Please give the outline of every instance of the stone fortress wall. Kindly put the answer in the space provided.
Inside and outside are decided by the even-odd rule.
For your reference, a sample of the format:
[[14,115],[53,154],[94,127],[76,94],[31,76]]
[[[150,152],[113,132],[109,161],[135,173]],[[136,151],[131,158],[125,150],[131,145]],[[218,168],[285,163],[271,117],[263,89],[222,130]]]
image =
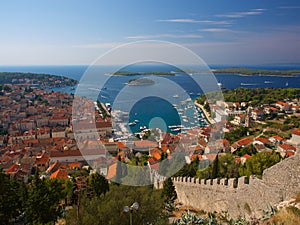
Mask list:
[[272,206],[276,205],[282,201],[290,199],[300,192],[300,155],[299,153],[294,156],[286,159],[277,164],[272,167],[265,170],[261,179],[251,176],[250,178],[244,177],[228,179],[224,179],[202,180],[194,178],[182,177],[173,178],[174,185],[176,189],[178,200],[184,205],[193,207],[208,212],[222,212],[227,211],[231,217],[236,218],[240,216],[244,216],[247,218],[260,218],[265,212],[270,210]]

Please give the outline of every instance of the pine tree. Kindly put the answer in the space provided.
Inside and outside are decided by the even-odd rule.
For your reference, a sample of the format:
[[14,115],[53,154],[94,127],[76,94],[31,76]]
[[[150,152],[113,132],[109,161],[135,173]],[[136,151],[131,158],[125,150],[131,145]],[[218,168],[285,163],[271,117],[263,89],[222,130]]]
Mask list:
[[165,202],[174,202],[174,201],[177,197],[176,190],[175,192],[175,187],[171,178],[168,178],[164,181],[163,186],[162,196],[166,198]]
[[102,193],[103,194],[105,195],[108,190],[109,192],[109,185],[107,180],[101,175],[97,173],[96,173],[91,176],[91,180],[90,185],[95,194],[95,195],[99,197]]
[[218,177],[219,175],[219,162],[218,153],[216,157],[216,158],[213,163],[212,166],[212,174],[211,178],[214,179]]

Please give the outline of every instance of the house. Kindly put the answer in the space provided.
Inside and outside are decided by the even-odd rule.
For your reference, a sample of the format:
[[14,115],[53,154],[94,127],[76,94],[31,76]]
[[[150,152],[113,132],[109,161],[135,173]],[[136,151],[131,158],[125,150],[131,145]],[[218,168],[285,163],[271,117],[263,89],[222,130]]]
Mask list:
[[116,176],[117,162],[114,163],[109,166],[106,178],[107,180],[111,180],[112,179]]
[[263,120],[265,115],[263,111],[261,110],[253,110],[251,113],[251,117],[256,121]]
[[241,125],[245,123],[246,118],[246,114],[239,114],[241,115],[236,115],[233,121],[231,121],[232,124],[240,126]]
[[145,152],[149,152],[150,149],[158,147],[158,144],[155,142],[147,140],[137,140],[139,141],[134,141],[134,143],[133,150],[136,151]]
[[42,154],[36,157],[35,166],[36,167],[41,171],[45,171],[49,166],[49,160],[50,162],[49,155],[45,153],[42,153]]
[[247,154],[243,155],[241,158],[240,156],[240,161],[243,165],[245,163],[247,159],[251,158],[251,156]]
[[239,148],[241,147],[245,147],[251,144],[252,144],[253,141],[248,138],[244,138],[232,144],[231,149],[232,154],[234,152]]
[[300,146],[300,128],[296,129],[295,129],[292,134],[292,136],[289,142],[294,145],[298,147]]
[[289,103],[288,105],[288,103],[279,101],[280,102],[276,102],[275,106],[277,107],[282,111],[289,111],[291,107]]
[[284,157],[292,153],[293,155],[296,151],[296,148],[294,146],[287,144],[279,144],[278,147],[278,152],[280,152],[281,156]]
[[112,134],[112,125],[111,121],[107,120],[109,119],[104,120],[100,119],[99,121],[99,118],[96,122],[96,126],[97,132],[98,132],[100,136],[111,136]]
[[57,162],[55,161],[62,162],[68,162],[66,163],[75,162],[87,162],[91,165],[93,164],[92,162],[98,158],[102,156],[105,156],[105,150],[95,149],[81,149],[81,151],[79,150],[75,150],[55,151],[51,151],[50,154],[50,162]]
[[49,125],[52,126],[68,126],[69,122],[68,118],[66,117],[51,117],[49,120]]
[[293,113],[295,113],[299,112],[299,106],[295,105],[293,105],[291,109]]
[[158,148],[153,148],[149,150],[149,156],[154,158],[156,160],[160,160],[161,158],[162,150]]
[[277,115],[279,111],[277,108],[273,107],[265,107],[264,110],[265,113],[271,115],[269,114]]
[[60,179],[67,180],[68,178],[68,172],[64,170],[60,169],[59,169],[50,175],[50,179]]
[[269,139],[260,137],[258,137],[254,140],[253,144],[256,145],[254,144],[263,145],[267,145],[271,143],[271,141]]
[[205,148],[205,154],[213,153],[228,152],[230,151],[230,144],[228,140],[224,139],[220,139],[218,140],[209,142],[209,143]]
[[45,139],[50,138],[50,128],[48,127],[40,127],[42,128],[37,128],[36,135],[37,139]]
[[51,136],[52,134],[52,138],[65,138],[66,136],[65,128],[63,127],[55,127],[52,129]]
[[277,135],[275,136],[273,136],[269,138],[270,141],[275,144],[282,144],[284,140],[284,139]]

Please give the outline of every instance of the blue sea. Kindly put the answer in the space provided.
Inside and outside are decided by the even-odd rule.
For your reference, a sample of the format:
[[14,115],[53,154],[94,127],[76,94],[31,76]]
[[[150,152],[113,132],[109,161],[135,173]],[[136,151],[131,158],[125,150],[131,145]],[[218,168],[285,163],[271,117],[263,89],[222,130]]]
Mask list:
[[[175,73],[174,76],[153,76],[141,75],[154,81],[154,85],[140,86],[130,86],[126,84],[129,80],[142,77],[140,76],[107,76],[107,73],[115,72],[115,67],[111,66],[102,66],[89,71],[88,75],[83,76],[88,68],[86,65],[70,65],[66,66],[0,66],[0,72],[23,72],[42,73],[66,76],[80,81],[79,87],[75,90],[69,87],[59,88],[55,88],[52,90],[70,93],[75,93],[106,103],[110,103],[113,109],[127,112],[129,117],[126,117],[127,123],[137,121],[136,125],[129,126],[132,133],[140,131],[140,126],[145,126],[150,128],[155,127],[171,132],[170,126],[181,125],[184,127],[205,126],[206,122],[203,118],[202,114],[193,107],[193,101],[199,94],[203,93],[203,89],[193,80],[193,76],[182,73]],[[215,81],[221,85],[223,89],[232,89],[240,87],[251,88],[261,88],[265,87],[282,88],[291,87],[300,88],[300,75],[293,76],[289,77],[285,76],[246,76],[235,74],[215,74]],[[167,72],[174,71],[178,68],[169,65],[159,64],[149,64],[145,65],[134,65],[121,69],[125,71],[138,72],[149,72],[160,71]],[[242,65],[210,65],[211,69],[231,67],[242,67],[258,69],[279,70],[283,70],[300,69],[300,65],[296,64],[290,65],[258,65],[254,66]],[[205,89],[205,78],[202,84]]]

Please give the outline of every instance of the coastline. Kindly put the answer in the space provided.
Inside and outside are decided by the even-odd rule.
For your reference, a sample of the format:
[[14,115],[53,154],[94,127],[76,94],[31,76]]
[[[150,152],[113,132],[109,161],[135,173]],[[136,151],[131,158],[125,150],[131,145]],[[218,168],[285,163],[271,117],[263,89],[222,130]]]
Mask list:
[[195,106],[201,109],[207,120],[210,124],[212,124],[216,123],[211,117],[207,111],[206,111],[202,105],[196,102],[196,99],[194,102]]

